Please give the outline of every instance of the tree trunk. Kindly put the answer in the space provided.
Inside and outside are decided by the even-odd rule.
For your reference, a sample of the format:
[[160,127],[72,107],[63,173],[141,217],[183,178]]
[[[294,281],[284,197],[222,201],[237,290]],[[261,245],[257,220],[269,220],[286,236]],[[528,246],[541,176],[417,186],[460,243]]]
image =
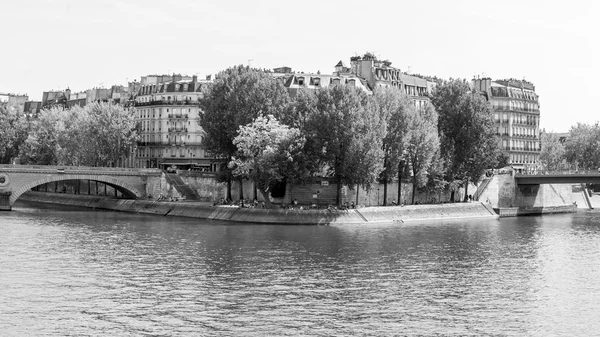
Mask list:
[[244,199],[243,186],[243,180],[241,177],[239,180],[239,200],[243,200]]
[[388,182],[387,175],[384,179],[384,188],[383,195],[384,193],[383,200],[383,206],[387,206],[387,202],[388,188]]
[[358,208],[359,200],[359,186],[357,183],[356,188],[356,205],[355,203],[356,208]]
[[273,208],[273,206],[270,200],[269,195],[269,191],[265,191],[262,187],[260,190],[264,200],[265,206],[267,208]]
[[337,185],[337,191],[336,202],[339,207],[341,207],[342,203],[341,192],[342,187],[341,180],[342,180],[340,175],[336,175]]
[[226,199],[230,201],[231,199],[232,201],[232,181],[231,177],[228,177],[227,184],[227,197]]
[[402,160],[399,164],[398,169],[399,169],[398,174],[398,189],[397,198],[398,205],[402,205],[402,182],[403,172],[402,167],[403,165]]
[[468,183],[469,181],[467,177],[465,184],[465,193],[464,200],[465,202],[468,201]]
[[257,185],[255,181],[253,184],[253,199],[256,200],[258,199],[257,190]]
[[455,192],[453,189],[451,192],[450,198],[450,202],[453,202],[451,203],[455,202]]
[[412,202],[413,206],[415,204],[415,200],[416,190],[417,182],[416,175],[413,175],[412,190]]

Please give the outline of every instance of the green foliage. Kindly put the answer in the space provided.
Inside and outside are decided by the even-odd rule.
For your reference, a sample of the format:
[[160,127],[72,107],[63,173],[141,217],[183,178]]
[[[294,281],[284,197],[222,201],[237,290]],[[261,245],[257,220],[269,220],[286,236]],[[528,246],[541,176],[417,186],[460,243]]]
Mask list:
[[410,129],[407,153],[408,161],[410,167],[412,171],[413,185],[412,203],[414,203],[416,189],[425,186],[428,181],[428,176],[429,170],[433,167],[436,171],[440,170],[439,165],[433,165],[433,160],[439,152],[440,146],[437,130],[437,123],[438,117],[436,112],[432,106],[428,104],[423,111],[413,111],[409,116],[409,129]]
[[[204,93],[204,97],[200,101],[200,105],[203,110],[199,123],[204,133],[202,142],[205,149],[219,158],[223,159],[225,163],[229,162],[238,149],[233,142],[238,133],[239,127],[250,123],[259,116],[273,115],[277,117],[285,110],[290,100],[289,95],[283,84],[267,72],[240,65],[225,70],[217,75],[215,80]],[[224,172],[219,176],[228,182],[227,198],[231,200],[231,172]]]
[[439,114],[438,129],[442,140],[441,147],[441,157],[447,161],[447,181],[465,180],[478,181],[486,169],[497,167],[501,152],[499,137],[495,134],[492,110],[484,97],[470,89],[468,83],[463,80],[451,80],[436,87],[432,96],[432,102]]
[[324,88],[314,92],[314,99],[306,99],[310,106],[301,110],[308,113],[304,128],[307,141],[322,167],[330,175],[336,178],[338,185],[338,204],[341,204],[341,184],[351,185],[360,184],[368,189],[375,182],[380,171],[383,159],[382,144],[382,135],[385,130],[385,126],[375,105],[371,103],[365,93],[355,88],[348,86],[338,85],[332,87]]
[[596,169],[600,167],[600,126],[598,122],[592,125],[581,123],[571,127],[568,137],[565,144],[565,157],[569,163],[583,169]]
[[565,146],[561,143],[558,135],[554,133],[545,132],[545,130],[540,131],[541,150],[539,160],[541,166],[543,170],[548,171],[553,171],[561,169],[563,162],[566,158]]
[[301,157],[305,139],[298,130],[281,124],[270,114],[266,117],[260,116],[247,126],[241,126],[238,135],[233,142],[237,149],[236,155],[229,164],[235,176],[248,177],[255,181],[265,197],[265,203],[270,204],[267,193],[277,183],[283,181],[286,177],[293,176],[299,170],[297,158]]
[[208,88],[200,102],[203,112],[199,122],[204,132],[203,145],[209,152],[228,160],[234,155],[238,148],[232,143],[238,132],[239,127],[250,123],[259,116],[273,115],[278,116],[289,104],[290,98],[283,84],[271,75],[260,70],[254,69],[240,65],[226,70],[218,74],[214,82]]
[[96,166],[115,166],[119,160],[127,156],[135,145],[137,138],[136,124],[133,115],[128,113],[119,105],[103,103],[95,103],[87,105],[83,108],[77,107],[65,110],[57,108],[42,111],[21,151],[22,163],[53,165]]
[[385,183],[390,181],[398,175],[399,165],[408,146],[410,135],[409,123],[410,115],[414,113],[414,107],[408,96],[396,88],[388,88],[382,87],[375,90],[373,99],[377,105],[380,117],[385,124],[386,128],[383,139],[383,148],[384,156],[383,169],[379,179]]
[[0,105],[0,163],[5,164],[11,163],[11,159],[18,156],[19,151],[28,135],[28,123],[24,115],[11,110],[9,107],[3,104],[4,105]]

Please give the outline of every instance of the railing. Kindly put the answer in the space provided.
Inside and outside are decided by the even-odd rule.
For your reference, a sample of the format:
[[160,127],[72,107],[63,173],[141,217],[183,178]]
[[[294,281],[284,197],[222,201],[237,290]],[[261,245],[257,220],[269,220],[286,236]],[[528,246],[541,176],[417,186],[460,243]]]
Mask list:
[[188,114],[168,114],[168,118],[173,118],[180,119],[178,118],[184,119],[188,119]]
[[66,171],[97,171],[102,172],[109,171],[120,172],[118,171],[137,172],[141,170],[138,168],[132,168],[110,167],[100,167],[78,166],[67,166],[45,165],[18,165],[4,164],[0,164],[0,169],[22,169],[51,170],[59,172]]
[[155,101],[143,102],[134,102],[134,106],[143,106],[164,105],[190,105],[199,106],[199,102],[198,101],[188,100],[183,101],[173,100],[153,100]]
[[600,175],[600,169],[570,169],[552,170],[548,170],[532,168],[531,170],[526,170],[522,173],[518,173],[518,175],[593,175],[597,176]]

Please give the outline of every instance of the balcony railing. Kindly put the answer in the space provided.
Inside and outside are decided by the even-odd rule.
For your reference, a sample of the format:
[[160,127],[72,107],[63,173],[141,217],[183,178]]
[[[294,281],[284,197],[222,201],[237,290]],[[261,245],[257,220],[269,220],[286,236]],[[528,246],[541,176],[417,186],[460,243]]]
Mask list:
[[185,127],[170,127],[169,129],[168,127],[168,132],[188,132],[188,129]]
[[168,114],[168,118],[173,119],[173,118],[178,119],[188,119],[188,114]]
[[154,101],[144,102],[134,102],[134,106],[145,106],[166,105],[175,106],[179,105],[184,106],[190,105],[195,106],[199,106],[199,101],[189,100],[155,100]]

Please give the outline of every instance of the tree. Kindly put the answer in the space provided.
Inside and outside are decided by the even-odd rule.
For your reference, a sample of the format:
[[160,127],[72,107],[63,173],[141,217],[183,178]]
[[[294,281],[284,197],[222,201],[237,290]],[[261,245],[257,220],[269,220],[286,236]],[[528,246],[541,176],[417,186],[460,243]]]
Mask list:
[[76,106],[71,109],[54,108],[42,111],[22,149],[21,156],[23,162],[34,164],[56,165],[113,166],[121,159],[127,156],[137,140],[137,126],[133,115],[125,111],[122,106],[106,103],[93,103],[81,108]]
[[433,165],[432,161],[438,152],[440,144],[437,132],[437,122],[438,116],[432,106],[428,104],[423,111],[414,111],[409,114],[409,125],[410,131],[407,151],[408,163],[412,172],[412,183],[413,187],[412,196],[412,204],[415,204],[415,196],[417,188],[424,187],[428,180],[428,174]]
[[[204,148],[226,163],[231,161],[237,150],[236,145],[232,142],[237,135],[240,126],[247,125],[259,116],[273,115],[277,116],[284,110],[289,103],[289,95],[281,82],[266,72],[241,65],[229,68],[218,74],[215,80],[208,88],[200,102],[203,112],[199,122],[204,132],[203,143]],[[229,171],[221,176],[228,183],[227,198],[231,200],[231,175]],[[240,187],[240,198],[243,198],[242,190]]]
[[[306,126],[306,137],[313,145],[315,150],[319,151],[320,161],[328,174],[334,176],[337,183],[337,204],[341,206],[341,188],[343,184],[351,186],[358,184],[364,185],[368,189],[375,180],[380,171],[383,158],[381,135],[384,130],[377,110],[368,102],[368,98],[365,93],[353,87],[341,85],[320,89],[315,92],[315,108],[307,119]],[[363,156],[360,160],[357,156]]]
[[29,126],[24,114],[20,114],[15,111],[11,111],[10,107],[9,107],[4,104],[0,106],[0,163],[6,164],[11,162],[13,158],[18,156],[19,150],[27,138]]
[[240,127],[238,136],[234,138],[233,144],[238,148],[236,155],[229,164],[234,176],[241,176],[248,177],[256,183],[263,195],[267,207],[271,206],[269,195],[270,189],[277,183],[283,181],[286,177],[294,175],[298,168],[296,158],[300,157],[305,140],[298,129],[289,127],[278,122],[273,115],[267,117],[259,116],[250,125]]
[[485,170],[497,166],[501,151],[499,139],[495,131],[492,111],[488,103],[483,96],[471,90],[467,82],[463,80],[450,80],[437,86],[432,95],[432,102],[439,115],[438,130],[443,141],[441,145],[441,157],[448,159],[447,181],[459,181],[467,188],[469,180],[477,182]]
[[565,158],[565,147],[560,141],[558,134],[551,132],[547,132],[543,129],[540,133],[541,150],[539,159],[542,169],[546,171],[554,171],[560,169]]
[[62,116],[65,114],[62,108],[54,107],[48,110],[42,110],[37,121],[35,122],[29,135],[20,151],[20,156],[22,163],[48,165],[59,165],[59,153],[61,149],[59,138],[65,133],[64,120],[67,119]]
[[568,162],[576,167],[586,169],[597,169],[600,165],[600,124],[597,122],[591,126],[590,124],[578,123],[569,130],[569,136],[566,141],[565,146],[565,155]]
[[[382,144],[383,154],[383,169],[379,178],[384,185],[384,191],[383,206],[387,205],[388,183],[395,177],[396,177],[401,169],[400,165],[408,145],[409,133],[409,115],[412,104],[408,96],[396,88],[388,88],[382,87],[376,89],[373,98],[379,110],[380,117],[385,124],[386,128],[383,134]],[[400,202],[400,186],[401,182],[399,178],[399,191],[398,202]]]

